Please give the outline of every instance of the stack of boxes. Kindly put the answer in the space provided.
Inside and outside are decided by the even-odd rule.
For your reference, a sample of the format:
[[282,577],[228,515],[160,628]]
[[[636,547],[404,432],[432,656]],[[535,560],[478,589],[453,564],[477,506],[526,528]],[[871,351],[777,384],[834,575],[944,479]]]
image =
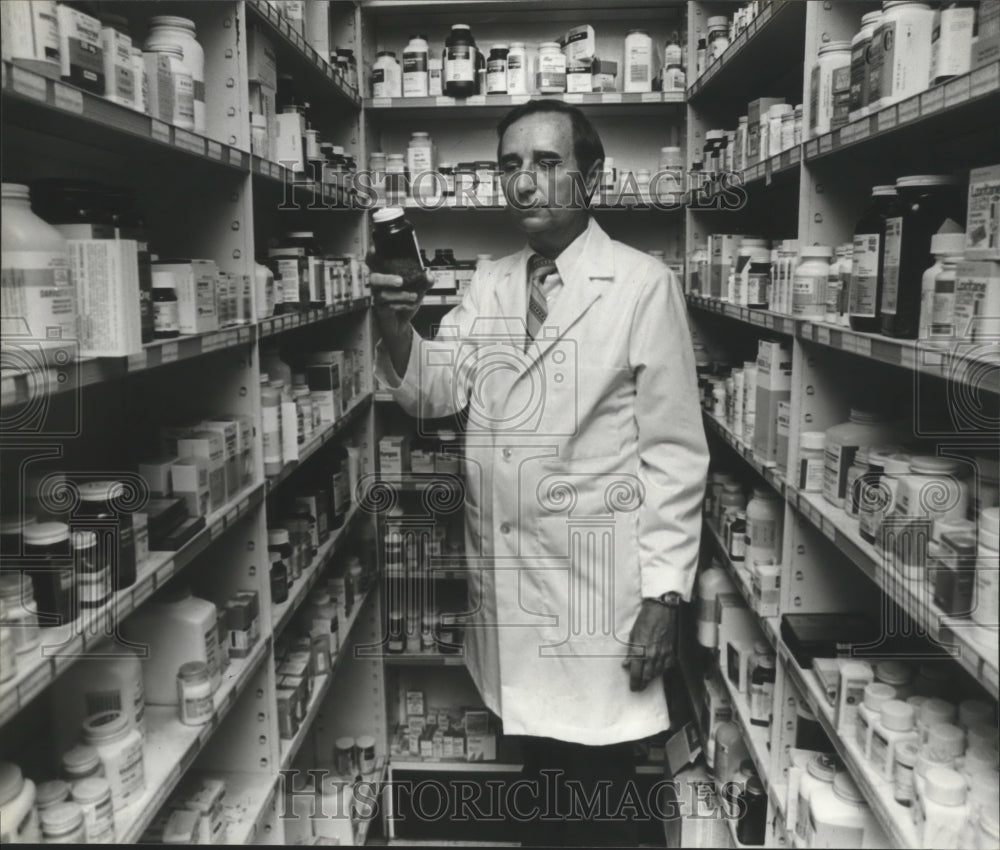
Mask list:
[[447,709],[443,708],[425,708],[425,694],[421,691],[405,691],[402,695],[405,704],[401,706],[402,720],[391,743],[391,756],[437,761],[443,759],[464,759],[468,761],[495,761],[497,756],[497,735],[490,727],[488,710],[478,708]]

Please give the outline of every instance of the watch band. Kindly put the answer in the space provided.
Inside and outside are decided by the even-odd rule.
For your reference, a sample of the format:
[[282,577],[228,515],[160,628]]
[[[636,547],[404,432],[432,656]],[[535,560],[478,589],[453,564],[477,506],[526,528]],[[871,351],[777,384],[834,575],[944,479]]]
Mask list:
[[683,601],[681,594],[675,591],[671,591],[663,594],[659,597],[654,597],[650,600],[667,607],[678,607]]

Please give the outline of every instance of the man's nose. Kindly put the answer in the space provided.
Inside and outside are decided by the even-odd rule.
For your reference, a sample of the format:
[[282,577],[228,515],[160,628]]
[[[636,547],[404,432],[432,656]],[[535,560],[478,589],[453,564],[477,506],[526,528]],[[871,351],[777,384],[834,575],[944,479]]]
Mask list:
[[512,178],[512,190],[516,197],[521,198],[526,198],[531,196],[536,190],[538,185],[536,176],[531,172],[525,171],[521,171]]

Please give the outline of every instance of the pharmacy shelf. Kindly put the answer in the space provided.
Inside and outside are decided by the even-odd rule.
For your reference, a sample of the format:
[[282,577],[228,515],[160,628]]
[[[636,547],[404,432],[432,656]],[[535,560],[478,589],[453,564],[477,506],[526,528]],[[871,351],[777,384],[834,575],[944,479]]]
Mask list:
[[340,665],[348,653],[347,648],[350,643],[349,638],[362,610],[368,602],[370,591],[361,598],[355,600],[355,604],[351,612],[339,629],[339,648],[331,663],[330,673],[314,677],[312,694],[306,715],[293,739],[281,739],[280,746],[281,752],[280,769],[284,770],[289,768],[311,731],[312,726],[329,691]]
[[395,654],[386,652],[383,661],[388,666],[420,666],[424,667],[437,666],[465,666],[466,662],[463,652],[451,655],[442,653],[436,650],[414,652],[410,651]]
[[148,343],[139,351],[126,357],[110,357],[75,359],[75,350],[71,344],[41,364],[29,341],[22,353],[15,336],[4,342],[7,347],[1,380],[0,401],[3,410],[22,405],[39,405],[47,396],[79,390],[100,383],[105,383],[181,361],[251,344],[255,335],[254,326],[246,325],[198,335],[183,336],[173,340],[162,340]]
[[2,99],[5,125],[16,125],[77,143],[111,149],[123,159],[153,156],[162,149],[181,154],[190,163],[191,157],[218,168],[248,171],[250,162],[249,153],[199,134],[182,129],[68,84],[50,79],[4,60],[2,64]]
[[934,342],[898,339],[854,331],[848,327],[794,318],[790,316],[765,310],[740,306],[696,293],[686,294],[688,306],[702,311],[720,314],[739,322],[790,336],[907,370],[935,376],[955,384],[1000,394],[1000,345],[996,341]]
[[[251,173],[256,178],[283,190],[283,200],[294,210],[293,204],[311,211],[326,211],[332,209],[363,209],[350,203],[353,197],[351,192],[333,184],[312,180],[304,174],[298,174],[278,163],[252,156]],[[290,186],[292,195],[287,192]]]
[[17,675],[0,686],[0,725],[4,724],[25,707],[83,655],[92,651],[106,640],[107,632],[103,625],[109,620],[120,623],[210,546],[226,529],[231,528],[260,504],[264,496],[264,487],[259,484],[247,488],[221,508],[206,518],[206,527],[176,552],[153,551],[146,560],[137,565],[137,580],[132,586],[116,593],[106,606],[91,613],[86,619],[42,631],[42,645],[35,651],[17,657]]
[[146,734],[144,744],[145,789],[139,798],[115,814],[115,829],[119,843],[132,844],[137,842],[214,732],[219,728],[230,710],[248,685],[263,661],[270,653],[270,638],[259,641],[247,659],[232,659],[213,698],[215,711],[209,723],[198,726],[187,726],[179,720],[177,706],[147,705],[145,712]]
[[335,306],[329,306],[282,315],[273,316],[262,320],[257,324],[257,339],[263,339],[298,328],[312,325],[332,319],[365,311],[371,306],[371,299],[368,295],[361,298],[352,300],[343,305]]
[[299,459],[286,464],[281,471],[267,480],[268,491],[269,495],[274,492],[325,445],[343,434],[349,428],[354,426],[365,410],[370,406],[372,393],[365,393],[335,422],[326,424],[320,431],[299,447]]
[[955,384],[1000,394],[1000,345],[996,341],[935,343],[924,341],[896,339],[876,334],[861,333],[844,327],[805,321],[800,321],[795,334],[801,339],[905,369],[942,378]]
[[[370,796],[380,801],[388,775],[389,765],[389,760],[381,756],[375,773],[367,777],[362,774],[362,780],[374,786],[374,792]],[[366,845],[370,828],[380,810],[380,806],[367,818],[356,818],[355,823],[355,846],[361,846]]]
[[995,61],[900,102],[887,107],[806,142],[804,155],[807,163],[827,158],[834,159],[846,154],[855,155],[862,150],[867,156],[876,150],[890,157],[898,149],[900,136],[904,131],[907,147],[922,146],[946,139],[963,138],[963,142],[971,142],[977,137],[987,142],[986,150],[994,139],[993,151],[1000,140],[996,121],[988,117],[1000,111],[1000,62]]
[[703,417],[709,429],[721,437],[757,474],[769,484],[781,495],[785,496],[786,484],[783,472],[776,464],[762,461],[755,453],[750,445],[732,431],[728,426],[718,419],[707,410],[703,410]]
[[270,772],[261,773],[206,771],[206,776],[223,780],[226,784],[226,791],[223,803],[223,816],[227,823],[227,844],[241,846],[263,843],[263,825],[268,815],[277,790],[278,774]]
[[763,162],[748,166],[743,172],[743,179],[745,188],[754,188],[771,186],[772,181],[776,182],[780,179],[797,179],[800,174],[800,165],[802,150],[801,146],[795,146],[767,159]]
[[696,293],[687,293],[686,299],[689,306],[703,311],[721,314],[731,319],[788,336],[793,336],[796,332],[796,320],[789,316],[763,309],[744,307]]
[[[725,544],[716,528],[705,518],[703,522],[704,534],[711,542],[715,549],[717,557],[736,585],[750,610],[754,612],[755,602],[749,571],[743,566],[734,563],[728,555]],[[779,639],[780,617],[764,617],[756,615],[765,637],[772,648],[776,648]]]
[[786,499],[799,513],[826,536],[835,546],[923,629],[930,640],[954,654],[957,662],[982,684],[995,700],[1000,696],[998,684],[998,655],[1000,651],[995,634],[967,619],[948,616],[933,603],[933,589],[923,576],[912,578],[904,576],[894,568],[892,560],[860,536],[857,521],[826,501],[822,494],[801,491],[789,486]]
[[417,570],[402,570],[394,568],[387,569],[383,577],[390,580],[410,580],[416,578],[420,578],[436,580],[467,580],[470,571],[466,568],[457,569],[436,567],[432,563],[430,567]]
[[500,117],[512,107],[534,100],[559,100],[592,111],[608,114],[656,116],[662,114],[663,106],[682,105],[685,101],[684,91],[636,93],[610,92],[514,95],[475,95],[463,99],[445,96],[397,98],[366,98],[364,102],[365,113],[373,117],[407,118],[418,117],[425,119],[436,113],[446,114],[457,113],[455,117]]
[[[762,79],[762,69],[774,66],[775,71],[804,65],[806,5],[795,0],[776,0],[764,6],[750,25],[737,36],[719,58],[707,64],[702,74],[692,82],[687,91],[688,100],[693,103],[722,98],[740,103],[743,110],[750,100],[763,94],[766,88]],[[774,56],[781,56],[781,62],[775,65]]]
[[358,518],[363,512],[356,502],[351,508],[342,526],[331,532],[329,539],[321,546],[313,560],[293,586],[288,598],[283,602],[272,606],[272,634],[280,635],[303,602],[307,594],[315,585],[328,565],[342,548],[351,533]]
[[422,492],[432,487],[444,487],[455,489],[464,490],[464,483],[460,475],[453,473],[405,473],[403,477],[382,476],[379,482],[391,486],[399,492],[412,493]]
[[866,760],[855,744],[852,726],[844,730],[843,735],[836,727],[833,709],[828,703],[824,692],[812,672],[800,668],[784,641],[779,643],[779,656],[787,672],[807,701],[811,710],[819,721],[836,751],[888,835],[894,848],[916,848],[921,846],[916,829],[912,821],[912,810],[897,803],[893,797],[892,783],[880,777]]
[[[293,29],[287,18],[280,14],[275,6],[265,0],[247,0],[246,7],[250,13],[251,22],[261,24],[265,32],[276,44],[278,71],[295,73],[297,82],[300,78],[300,72],[304,71],[306,76],[325,97],[333,96],[331,106],[346,106],[357,108],[361,102],[357,92],[347,86],[335,66],[308,44],[302,34]],[[364,71],[359,67],[359,77]]]

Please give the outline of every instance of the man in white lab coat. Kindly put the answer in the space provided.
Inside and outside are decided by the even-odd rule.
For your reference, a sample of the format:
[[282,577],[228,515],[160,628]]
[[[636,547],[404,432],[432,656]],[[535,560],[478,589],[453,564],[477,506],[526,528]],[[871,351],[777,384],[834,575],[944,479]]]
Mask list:
[[423,419],[468,410],[465,456],[465,499],[470,605],[463,652],[485,704],[502,718],[505,734],[524,735],[525,778],[537,778],[551,768],[589,793],[604,779],[611,783],[609,799],[588,813],[574,812],[574,796],[540,782],[536,794],[519,797],[514,815],[530,825],[524,836],[529,843],[634,843],[635,826],[619,808],[622,788],[633,770],[631,743],[669,728],[661,675],[675,661],[678,605],[691,593],[700,535],[700,510],[708,458],[698,399],[694,361],[681,289],[664,264],[607,236],[580,201],[580,185],[593,189],[603,169],[603,145],[583,112],[559,102],[542,100],[516,107],[500,123],[498,158],[508,210],[528,242],[521,252],[479,267],[460,305],[448,314],[434,340],[421,338],[410,325],[426,282],[373,273],[371,281],[380,333],[376,371],[406,411]]

